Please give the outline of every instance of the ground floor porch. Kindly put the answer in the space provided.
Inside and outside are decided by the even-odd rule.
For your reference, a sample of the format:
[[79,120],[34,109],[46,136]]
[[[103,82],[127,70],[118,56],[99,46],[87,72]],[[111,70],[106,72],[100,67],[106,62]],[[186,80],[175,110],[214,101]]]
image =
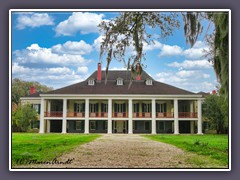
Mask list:
[[95,119],[86,121],[85,119],[74,119],[66,120],[66,124],[63,119],[44,119],[44,133],[86,133],[84,134],[93,133],[105,133],[112,134],[110,133],[129,134],[169,134],[179,134],[184,133],[192,134],[196,133],[201,134],[199,131],[198,124],[197,120],[180,120],[176,121],[172,120],[158,120],[154,121],[150,120],[135,120],[129,121],[128,119],[120,120]]

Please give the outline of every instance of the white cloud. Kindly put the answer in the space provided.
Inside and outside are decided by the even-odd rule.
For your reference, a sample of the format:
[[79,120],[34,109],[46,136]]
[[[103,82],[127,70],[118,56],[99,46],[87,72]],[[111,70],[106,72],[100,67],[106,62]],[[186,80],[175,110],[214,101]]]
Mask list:
[[53,18],[46,13],[23,13],[25,14],[20,14],[17,18],[17,23],[16,28],[22,30],[20,29],[25,29],[27,27],[36,28],[34,27],[39,27],[45,25],[54,25],[54,23]]
[[73,41],[67,41],[66,43],[62,44],[58,44],[52,47],[52,52],[56,53],[65,54],[81,55],[88,54],[92,51],[92,46],[86,43],[85,41],[81,40],[79,42]]
[[167,64],[168,66],[177,68],[186,69],[208,69],[212,68],[212,63],[211,63],[207,60],[196,60],[192,61],[190,60],[186,60],[181,63],[175,61],[175,62]]
[[171,46],[171,45],[162,44],[157,41],[154,42],[158,42],[158,46],[154,49],[160,49],[159,57],[166,57],[179,56],[183,56],[188,59],[203,59],[204,57],[204,50],[207,51],[209,50],[209,46],[208,46],[204,43],[201,41],[197,41],[195,45],[192,48],[186,49],[185,50],[180,47],[176,45]]
[[66,67],[43,68],[31,68],[22,66],[17,63],[13,63],[12,68],[12,72],[13,78],[18,78],[23,79],[27,81],[37,81],[41,83],[51,87],[58,88],[73,84],[85,80],[88,75],[87,72],[81,75],[77,74],[74,70]]
[[206,92],[210,92],[215,88],[215,84],[209,81],[212,81],[207,79],[210,78],[210,75],[205,73],[202,71],[185,71],[187,70],[181,71],[182,70],[175,72],[173,71],[161,72],[155,75],[155,79],[158,81],[177,87],[194,92],[198,92],[202,91]]
[[81,65],[87,64],[91,61],[85,59],[79,54],[84,52],[84,50],[80,50],[78,55],[77,53],[77,49],[75,47],[76,53],[76,54],[73,53],[75,48],[67,46],[67,48],[63,45],[64,46],[61,45],[57,46],[61,49],[64,49],[64,51],[60,53],[61,52],[57,52],[56,47],[52,48],[47,48],[41,47],[37,44],[33,44],[23,50],[18,50],[14,52],[14,58],[15,62],[22,64],[23,63],[36,63],[53,64],[62,65],[60,66]]
[[99,37],[95,39],[93,45],[92,45],[96,51],[97,50],[99,53],[100,51],[101,44],[103,41],[104,36],[100,35]]
[[170,56],[177,56],[182,54],[183,52],[182,48],[176,45],[173,46],[167,45],[164,44],[161,49],[161,51],[159,55],[159,57]]
[[143,50],[147,51],[156,50],[154,49],[159,49],[163,48],[164,45],[159,42],[155,40],[154,39],[153,43],[152,43],[148,45],[148,44],[144,42],[143,45]]
[[81,73],[82,74],[87,74],[88,72],[88,67],[84,66],[80,67],[78,67],[77,72]]
[[196,71],[192,71],[182,70],[178,72],[177,71],[176,75],[181,78],[187,78],[192,76],[196,74]]
[[98,26],[103,19],[101,19],[105,16],[102,14],[91,13],[85,12],[73,12],[71,16],[66,20],[59,23],[56,28],[55,30],[57,35],[71,36],[78,32],[78,31],[82,33],[82,34],[95,33],[99,32]]

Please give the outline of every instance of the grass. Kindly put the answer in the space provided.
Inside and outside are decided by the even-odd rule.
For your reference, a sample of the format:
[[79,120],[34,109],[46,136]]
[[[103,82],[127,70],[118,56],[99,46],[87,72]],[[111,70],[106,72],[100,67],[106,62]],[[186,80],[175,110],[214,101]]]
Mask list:
[[40,162],[46,161],[50,161],[71,150],[75,147],[82,144],[92,141],[99,137],[100,137],[100,135],[94,134],[89,135],[71,134],[47,134],[25,133],[13,133],[12,136],[12,166],[27,164],[29,161],[33,160],[42,161]]
[[204,161],[207,162],[215,162],[213,163],[220,165],[218,166],[228,167],[228,136],[226,135],[211,135],[207,134],[209,135],[145,135],[143,136],[153,140],[154,140],[166,143],[171,144],[185,151],[195,153],[195,154],[200,155],[198,159],[194,158],[191,159],[192,163],[200,165],[204,163]]

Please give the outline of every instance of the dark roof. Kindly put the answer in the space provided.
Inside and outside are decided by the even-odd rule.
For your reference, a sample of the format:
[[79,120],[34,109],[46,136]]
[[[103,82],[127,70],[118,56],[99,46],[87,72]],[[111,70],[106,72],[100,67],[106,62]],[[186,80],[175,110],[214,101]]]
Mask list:
[[196,93],[199,95],[203,95],[201,96],[205,97],[209,95],[211,94],[209,93],[208,93],[200,91],[201,92]]
[[24,97],[40,97],[40,94],[42,94],[42,92],[35,92],[37,93],[30,94]]
[[[153,79],[144,71],[143,71],[141,76],[141,80],[138,81],[134,80],[129,88],[128,89],[131,76],[131,72],[127,71],[109,71],[107,83],[105,85],[105,71],[102,71],[102,81],[95,81],[95,85],[88,85],[88,79],[91,78],[97,79],[97,71],[96,71],[91,75],[85,81],[78,83],[65,87],[45,93],[42,94],[99,94],[141,94],[148,95],[146,94],[163,95],[194,95],[195,93],[178,88],[170,85],[153,80],[152,85],[147,85],[145,84],[145,80],[150,78]],[[123,85],[117,85],[116,80],[120,77],[124,79],[124,81]]]

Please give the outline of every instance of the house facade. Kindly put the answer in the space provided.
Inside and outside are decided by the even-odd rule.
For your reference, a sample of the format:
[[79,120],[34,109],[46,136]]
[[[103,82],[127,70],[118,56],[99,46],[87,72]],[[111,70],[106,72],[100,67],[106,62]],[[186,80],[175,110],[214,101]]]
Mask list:
[[202,95],[191,92],[153,80],[145,71],[130,82],[131,76],[131,72],[125,71],[109,71],[107,81],[105,81],[105,72],[101,70],[101,65],[99,62],[98,69],[88,78],[82,82],[65,87],[45,93],[33,93],[27,97],[20,98],[22,103],[31,103],[40,113],[39,133],[50,133],[54,132],[65,133],[121,133],[147,133],[151,134],[164,133],[168,133],[177,134],[181,133],[202,134]]

